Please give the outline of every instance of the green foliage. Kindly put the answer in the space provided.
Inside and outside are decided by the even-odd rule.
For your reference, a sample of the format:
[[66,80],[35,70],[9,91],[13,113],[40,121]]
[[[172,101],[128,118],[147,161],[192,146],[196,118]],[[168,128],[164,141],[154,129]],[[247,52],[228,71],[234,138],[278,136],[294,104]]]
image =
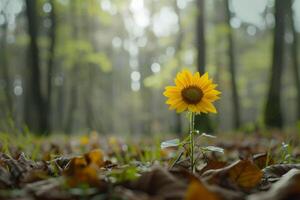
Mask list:
[[110,60],[105,53],[100,52],[98,53],[91,53],[86,56],[85,59],[87,63],[92,64],[98,66],[104,72],[110,72],[112,69],[112,64]]
[[172,58],[174,59],[170,59],[163,67],[163,69],[159,74],[155,74],[148,77],[144,79],[144,85],[147,87],[160,88],[164,85],[166,85],[166,81],[170,80],[172,76],[173,72],[178,66],[178,62],[177,58]]

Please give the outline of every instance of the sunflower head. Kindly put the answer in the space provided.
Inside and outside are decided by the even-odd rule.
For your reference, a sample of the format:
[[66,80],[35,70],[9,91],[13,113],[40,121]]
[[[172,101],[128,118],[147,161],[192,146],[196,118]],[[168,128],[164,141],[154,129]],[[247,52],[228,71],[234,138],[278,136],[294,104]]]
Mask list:
[[169,99],[165,102],[170,105],[169,109],[176,109],[177,112],[182,112],[187,110],[191,112],[200,113],[209,113],[207,112],[217,113],[216,109],[212,103],[218,99],[221,92],[215,89],[217,85],[213,83],[213,81],[208,77],[208,73],[204,73],[201,77],[199,71],[194,74],[187,70],[183,70],[176,75],[175,82],[175,86],[167,86],[163,94]]

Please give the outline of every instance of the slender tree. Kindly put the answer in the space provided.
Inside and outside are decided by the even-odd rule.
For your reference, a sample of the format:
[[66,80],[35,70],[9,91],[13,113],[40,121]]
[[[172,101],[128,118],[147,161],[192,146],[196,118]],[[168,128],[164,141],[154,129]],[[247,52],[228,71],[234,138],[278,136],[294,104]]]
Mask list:
[[[214,25],[215,29],[214,33],[215,43],[215,52],[214,50],[215,57],[214,61],[216,66],[216,72],[215,79],[216,83],[220,84],[222,80],[221,77],[222,77],[222,73],[224,66],[223,60],[223,56],[219,56],[222,55],[223,55],[223,51],[222,42],[224,40],[223,36],[223,32],[219,30],[224,26],[224,14],[225,16],[224,2],[222,1],[216,0],[218,1],[214,1],[214,5],[216,13],[214,17]],[[221,117],[222,116],[218,115],[216,117],[216,123],[218,126],[221,122]],[[218,100],[216,103],[217,106],[221,104],[220,100],[219,102]]]
[[290,22],[290,27],[293,37],[293,41],[291,45],[292,61],[292,65],[294,73],[294,76],[297,93],[297,120],[300,120],[300,78],[299,69],[298,52],[298,35],[295,29],[294,15],[292,6],[293,1],[292,0],[288,0],[288,11]]
[[49,2],[51,6],[51,10],[49,16],[49,17],[51,21],[51,26],[49,30],[49,36],[48,36],[50,41],[49,50],[48,49],[49,53],[47,71],[47,90],[46,107],[46,120],[47,122],[46,127],[49,132],[51,132],[51,110],[52,90],[53,86],[52,84],[52,80],[54,69],[55,48],[56,42],[56,17],[55,0],[50,0]]
[[7,47],[6,43],[7,37],[7,22],[5,18],[5,22],[2,26],[2,30],[0,46],[1,51],[0,56],[0,63],[2,71],[2,75],[5,82],[5,86],[4,90],[6,98],[6,108],[7,106],[6,113],[7,111],[9,115],[12,115],[12,104],[11,85],[11,81],[8,63],[7,54]]
[[281,88],[282,76],[284,52],[284,38],[285,30],[286,8],[286,2],[281,0],[275,0],[275,25],[274,29],[273,48],[273,54],[271,72],[270,83],[264,116],[266,126],[271,127],[281,128],[283,125],[282,113],[281,108]]
[[[205,70],[206,60],[206,53],[205,32],[205,0],[197,0],[196,2],[197,6],[197,10],[196,29],[196,47],[198,52],[197,57],[197,69],[200,73],[201,75],[204,74]],[[196,115],[195,120],[195,128],[198,130],[203,131],[207,131],[211,132],[212,130],[212,126],[210,121],[207,115]]]
[[233,30],[230,24],[231,17],[230,6],[229,8],[230,1],[226,0],[225,6],[226,8],[226,22],[228,30],[227,34],[228,42],[228,50],[229,68],[231,76],[232,97],[233,109],[233,118],[234,126],[236,129],[240,127],[240,107],[238,91],[237,87],[236,74],[236,66],[235,51],[233,35]]
[[[182,48],[182,44],[184,36],[182,21],[181,17],[182,18],[180,10],[177,5],[177,1],[175,1],[175,10],[178,17],[179,30],[178,35],[176,39],[175,48],[175,52],[176,50],[175,56],[178,60],[179,61],[178,64],[180,67],[182,64],[182,63],[180,55]],[[174,129],[175,133],[179,135],[183,134],[182,127],[181,115],[177,114],[179,113],[174,113],[175,115],[175,127]]]
[[[66,125],[66,129],[65,131],[69,133],[72,132],[73,128],[73,124],[75,119],[75,113],[78,108],[79,98],[78,100],[79,94],[78,82],[79,76],[79,59],[75,58],[71,73],[72,75],[70,83],[71,83],[70,98],[70,102],[67,119]],[[74,0],[70,2],[71,4],[72,21],[71,25],[73,30],[72,31],[72,37],[75,41],[79,39],[79,32],[78,21],[75,19],[78,19],[77,15],[79,14],[78,1]],[[78,54],[78,48],[75,53],[76,54]]]
[[27,77],[25,89],[25,122],[28,127],[31,131],[39,133],[43,133],[47,131],[47,121],[44,103],[44,100],[42,96],[41,87],[41,82],[40,78],[41,76],[40,72],[39,55],[38,42],[37,44],[38,34],[38,18],[36,6],[37,1],[33,0],[26,0],[26,11],[28,23],[28,32],[30,40],[29,46],[28,57],[28,65],[26,70],[27,74]]

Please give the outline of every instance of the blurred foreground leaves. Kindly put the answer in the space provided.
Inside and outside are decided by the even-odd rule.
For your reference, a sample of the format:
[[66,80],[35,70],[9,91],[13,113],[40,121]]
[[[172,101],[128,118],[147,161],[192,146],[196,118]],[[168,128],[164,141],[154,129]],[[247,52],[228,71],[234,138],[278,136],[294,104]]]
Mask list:
[[[28,144],[20,146],[16,138],[16,144],[0,142],[2,151],[0,155],[0,199],[20,199],[24,200],[41,199],[114,199],[145,200],[175,199],[196,200],[200,199],[215,200],[244,199],[271,200],[299,199],[300,192],[299,177],[300,165],[298,161],[298,149],[294,148],[290,155],[292,162],[288,163],[282,157],[281,141],[274,142],[272,146],[266,146],[261,138],[253,138],[241,143],[236,140],[223,140],[217,144],[224,149],[224,155],[217,152],[207,152],[197,155],[200,161],[195,174],[189,172],[189,160],[184,158],[187,152],[183,152],[182,161],[173,163],[177,152],[175,145],[160,150],[160,142],[154,143],[150,140],[124,141],[116,137],[104,138],[94,132],[92,134],[79,137],[70,137],[65,140],[46,138],[36,138],[28,139]],[[34,158],[30,153],[34,148],[25,149],[34,142],[39,148]],[[6,142],[11,140],[8,135]]]

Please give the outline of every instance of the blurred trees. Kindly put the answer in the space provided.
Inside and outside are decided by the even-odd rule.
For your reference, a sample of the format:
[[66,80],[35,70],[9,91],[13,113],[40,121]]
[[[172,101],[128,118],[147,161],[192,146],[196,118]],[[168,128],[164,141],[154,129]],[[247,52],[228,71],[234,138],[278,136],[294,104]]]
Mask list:
[[295,14],[293,10],[293,0],[288,0],[287,2],[289,21],[291,23],[288,23],[289,25],[293,40],[292,44],[289,46],[291,46],[292,66],[294,75],[295,83],[297,94],[297,109],[296,107],[297,113],[297,118],[300,122],[300,68],[298,57],[299,53],[298,52],[298,35],[296,31],[294,17],[295,19]]
[[282,77],[284,61],[284,38],[286,31],[285,25],[287,12],[287,6],[286,2],[279,0],[275,0],[275,8],[274,12],[275,18],[274,37],[273,42],[273,53],[271,73],[270,84],[267,98],[265,114],[265,120],[266,126],[272,127],[276,127],[281,128],[283,124],[281,105],[281,99]]
[[[205,0],[197,0],[196,3],[197,7],[196,24],[196,40],[197,56],[197,60],[196,64],[198,70],[202,76],[205,72],[206,70],[206,52],[205,31]],[[200,131],[211,132],[212,130],[212,126],[209,118],[208,115],[202,115],[204,114],[200,115],[196,115],[195,118],[195,129]]]
[[36,1],[26,0],[26,12],[28,24],[28,33],[30,40],[28,52],[28,67],[25,73],[27,74],[25,86],[25,100],[26,104],[25,109],[25,122],[28,126],[28,128],[34,132],[43,133],[47,130],[47,114],[45,108],[45,101],[42,95],[41,76],[39,58],[40,60],[40,54],[38,46],[38,20],[39,18],[37,12],[37,6]]
[[7,49],[7,43],[6,45],[7,37],[8,27],[5,14],[3,17],[5,20],[4,24],[2,26],[2,31],[1,29],[2,35],[0,43],[0,50],[1,48],[0,58],[1,72],[3,76],[3,78],[5,82],[4,89],[5,93],[6,105],[7,109],[1,110],[1,112],[6,113],[11,116],[12,114],[12,101],[11,86],[11,82],[10,77],[8,60]]
[[229,65],[229,69],[231,77],[232,97],[233,118],[234,126],[236,129],[240,128],[240,107],[238,91],[237,87],[236,74],[236,63],[234,43],[233,34],[233,30],[230,24],[231,18],[232,20],[231,16],[230,5],[229,6],[230,1],[226,0],[225,2],[226,14],[226,22],[228,29],[228,35],[227,33],[228,41],[228,53]]
[[57,33],[56,26],[57,21],[56,18],[56,0],[49,0],[48,2],[50,7],[51,7],[49,15],[49,19],[51,23],[50,27],[49,28],[48,35],[50,42],[48,51],[47,72],[47,95],[45,105],[46,103],[46,119],[47,123],[46,128],[50,133],[52,129],[51,123],[52,111],[52,97],[53,83],[52,85],[53,79],[53,74],[55,70],[54,67],[55,52],[56,40],[56,31]]
[[[81,70],[80,67],[80,59],[79,61],[81,54],[80,49],[75,46],[74,53],[75,55],[72,60],[73,64],[70,74],[71,74],[70,81],[71,86],[70,93],[70,103],[69,107],[67,111],[66,127],[65,131],[68,132],[72,132],[73,130],[73,125],[75,118],[75,114],[78,108],[79,100],[78,101],[79,95],[79,86],[78,82],[80,79],[79,75]],[[70,11],[71,17],[70,21],[71,27],[71,37],[73,41],[76,44],[79,40],[80,42],[79,30],[79,26],[82,22],[82,18],[81,13],[79,2],[78,0],[74,0],[70,2]]]
[[[164,86],[171,84],[177,72],[183,68],[188,68],[202,73],[206,71],[217,81],[223,97],[217,104],[218,110],[217,120],[215,115],[202,115],[196,124],[197,128],[204,131],[220,130],[225,131],[238,128],[252,129],[257,126],[261,126],[262,117],[268,126],[287,126],[294,125],[296,120],[294,105],[299,105],[299,60],[298,41],[299,33],[296,1],[288,1],[289,6],[277,1],[242,2],[233,0],[215,0],[211,1],[199,0],[163,0],[158,2],[137,0],[118,1],[114,0],[65,1],[51,0],[30,0],[22,1],[0,0],[0,110],[0,129],[5,126],[15,126],[21,130],[26,125],[34,132],[65,132],[69,133],[96,130],[102,133],[167,133],[172,132],[185,133],[187,126],[185,120],[181,120],[184,116],[169,111],[164,103],[165,99],[162,94]],[[289,20],[284,26],[282,17]],[[264,100],[267,95],[268,99],[266,106]],[[271,76],[270,83],[265,80]],[[274,38],[274,47],[270,46]],[[294,77],[290,82],[290,73]],[[248,16],[243,14],[249,11]]]

